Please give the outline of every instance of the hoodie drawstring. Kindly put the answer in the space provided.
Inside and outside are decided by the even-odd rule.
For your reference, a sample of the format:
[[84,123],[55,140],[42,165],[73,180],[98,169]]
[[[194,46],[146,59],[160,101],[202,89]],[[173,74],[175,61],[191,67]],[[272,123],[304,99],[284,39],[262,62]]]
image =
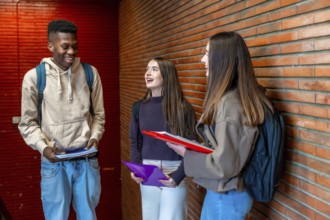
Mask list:
[[72,72],[71,71],[71,66],[68,70],[68,76],[69,80],[68,85],[68,101],[72,102],[73,98],[72,88],[71,83],[71,76]]
[[72,67],[71,67],[67,70],[60,73],[60,71],[58,67],[56,65],[52,60],[52,58],[49,60],[52,62],[47,61],[43,61],[46,62],[51,66],[52,66],[57,73],[58,76],[57,79],[58,93],[60,94],[62,93],[61,78],[61,74],[63,75],[67,73],[68,75],[68,101],[71,102],[73,101],[73,94],[71,82],[72,71]]

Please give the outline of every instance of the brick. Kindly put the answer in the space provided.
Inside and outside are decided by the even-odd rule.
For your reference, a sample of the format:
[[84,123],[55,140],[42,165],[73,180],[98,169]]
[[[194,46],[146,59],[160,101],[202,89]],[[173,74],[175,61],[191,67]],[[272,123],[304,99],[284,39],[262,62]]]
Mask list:
[[329,215],[327,216],[324,215],[320,213],[315,213],[315,219],[320,220],[328,220],[329,219]]
[[283,88],[298,89],[298,81],[294,80],[289,80],[273,79],[269,79],[261,78],[263,79],[258,79],[258,83],[263,86],[267,88]]
[[283,76],[288,76],[295,77],[293,76],[300,77],[310,77],[314,76],[314,67],[295,67],[293,68],[289,67],[285,67],[287,68],[283,68]]
[[[273,202],[273,207],[268,207],[270,206],[263,205],[260,203],[255,202],[254,205],[255,209],[258,210],[259,214],[262,217],[259,219],[282,219],[282,216],[277,212],[278,210],[281,211],[285,212],[285,208],[281,206],[275,206],[279,203],[274,204]],[[282,210],[280,209],[283,208]]]
[[330,105],[330,95],[321,93],[317,93],[319,94],[316,94],[316,103],[321,104],[323,104]]
[[330,45],[330,40],[328,39],[322,39],[320,40],[315,40],[315,50],[329,50],[330,48],[329,43]]
[[330,146],[330,135],[328,133],[324,133],[318,132],[318,133],[311,131],[300,130],[299,133],[299,137],[303,139],[304,140],[310,141],[316,144],[319,144],[325,146]]
[[267,2],[261,5],[261,7],[259,7],[257,11],[259,12],[257,13],[261,13],[259,14],[275,10],[279,8],[280,8],[281,4],[280,6],[280,1],[267,1]]
[[324,200],[325,201],[330,201],[330,193],[325,190],[324,189],[317,186],[309,183],[301,179],[299,185],[301,189],[307,192],[310,192],[314,195]]
[[314,16],[315,23],[318,23],[328,21],[330,20],[330,11],[329,9],[327,10],[323,10],[319,12],[316,12]]
[[256,37],[258,38],[248,39],[245,40],[248,47],[257,46],[265,45],[269,44],[269,39],[266,37]]
[[262,47],[253,48],[249,50],[250,52],[251,57],[255,57],[268,55],[279,54],[281,53],[281,47],[276,45],[272,46]]
[[265,67],[267,68],[255,68],[255,70],[254,68],[255,74],[257,77],[261,77],[265,76],[266,77],[275,76],[279,77],[282,76],[282,68],[269,68]]
[[[287,172],[291,175],[296,177],[297,179],[301,177],[305,178],[313,182],[316,182],[317,174],[314,172],[305,168],[300,166],[301,165],[291,164],[286,164],[285,168],[286,172]],[[285,188],[289,187],[285,184],[283,184],[283,191],[285,191]],[[299,182],[300,181],[296,181],[295,184],[298,184]]]
[[[286,8],[283,8],[279,10],[273,11],[272,10],[269,14],[269,21],[279,20],[277,19],[279,19],[293,16],[297,14],[297,8],[294,4],[294,6]],[[286,2],[288,1],[283,0]],[[281,4],[282,6],[282,3]]]
[[297,3],[304,1],[302,0],[280,0],[281,4],[280,2],[281,7],[282,7],[290,5],[295,5],[293,6],[297,5]]
[[317,155],[317,147],[311,144],[309,144],[305,142],[292,140],[288,140],[287,143],[287,147],[292,148],[295,150],[300,151],[307,154],[312,155]]
[[253,62],[253,66],[256,67],[274,66],[291,65],[299,64],[298,63],[299,58],[295,56],[286,56],[284,57],[280,57],[262,58],[254,59]]
[[317,131],[326,132],[330,130],[330,123],[328,122],[315,120],[303,117],[295,116],[288,116],[289,119],[286,120],[287,123],[295,126],[299,126],[304,128],[316,130]]
[[316,179],[316,183],[327,188],[329,188],[330,186],[330,178],[326,176],[328,175],[324,174],[317,174]]
[[[289,209],[285,208],[285,216],[289,218],[290,219],[301,219],[306,218],[303,216],[303,212],[300,211],[303,210],[304,210],[304,214],[306,214],[306,212],[313,212],[309,209],[308,209],[296,201],[282,194],[277,194],[278,199],[281,200],[281,203],[286,205],[286,206],[291,208]],[[312,213],[308,214],[311,215],[312,215]]]
[[249,8],[262,3],[266,2],[268,0],[257,0],[253,1],[246,1],[245,3],[247,8]]
[[317,37],[326,36],[330,34],[330,29],[329,24],[325,23],[327,24],[312,25],[307,27],[301,28],[298,32],[298,39],[303,39]]
[[319,9],[325,8],[330,6],[330,2],[326,0],[318,0],[317,3],[314,1],[308,2],[298,5],[298,12],[300,13],[304,13]]
[[314,55],[316,54],[310,55],[304,55],[299,57],[299,63],[300,65],[315,64],[326,64],[330,63],[330,54],[328,54],[320,53],[319,56]]
[[309,157],[307,156],[299,155],[299,162],[313,169],[320,171],[324,173],[329,173],[330,168],[329,167],[327,163],[328,162],[321,161],[320,159],[318,160],[314,158]]
[[314,15],[312,14],[306,14],[308,15],[296,16],[296,17],[285,20],[282,23],[282,28],[285,29],[289,29],[298,27],[303,26],[305,26],[314,23]]
[[280,31],[282,28],[281,22],[277,21],[278,22],[268,22],[264,25],[258,27],[257,29],[257,33],[259,34],[263,34],[273,32]]
[[330,118],[330,109],[329,109],[326,107],[322,107],[311,105],[307,105],[292,103],[276,103],[276,106],[282,111],[286,112],[297,113],[305,115],[317,117],[326,119]]
[[315,102],[315,95],[314,93],[299,91],[292,92],[278,91],[270,91],[270,90],[266,92],[269,96],[270,97],[274,99],[278,99],[294,101],[306,102],[313,103]]
[[287,187],[285,190],[285,194],[289,195],[292,197],[296,198],[299,204],[300,202],[301,206],[305,206],[305,208],[296,208],[296,210],[300,210],[303,215],[308,217],[309,219],[313,219],[315,214],[313,210],[311,209],[315,209],[318,207],[314,204],[317,202],[314,198],[310,197],[306,194],[293,188],[294,187],[287,186]]
[[255,17],[252,18],[247,20],[246,23],[246,24],[248,27],[255,26],[258,24],[268,23],[266,22],[268,22],[268,18],[267,14],[263,15],[262,15]]
[[305,52],[309,51],[313,51],[314,49],[314,41],[301,41],[296,43],[296,42],[288,44],[281,46],[281,51],[283,54],[288,53]]
[[330,81],[324,80],[317,80],[313,81],[309,80],[300,80],[299,83],[299,89],[306,90],[323,91],[330,91]]

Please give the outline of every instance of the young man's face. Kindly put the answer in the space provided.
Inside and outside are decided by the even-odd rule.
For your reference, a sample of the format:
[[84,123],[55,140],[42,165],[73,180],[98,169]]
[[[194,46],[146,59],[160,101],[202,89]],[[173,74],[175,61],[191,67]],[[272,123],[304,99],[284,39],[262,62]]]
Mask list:
[[49,38],[49,41],[48,46],[49,50],[53,55],[53,62],[61,68],[61,69],[66,70],[72,65],[76,56],[78,49],[78,44],[77,39],[75,34],[69,33],[55,32],[57,33],[52,33]]

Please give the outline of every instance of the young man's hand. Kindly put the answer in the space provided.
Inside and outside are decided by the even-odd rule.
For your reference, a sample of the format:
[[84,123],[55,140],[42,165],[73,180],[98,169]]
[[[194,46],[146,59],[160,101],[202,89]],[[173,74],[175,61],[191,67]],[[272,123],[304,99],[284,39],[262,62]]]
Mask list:
[[92,147],[97,147],[98,143],[99,142],[95,139],[93,138],[89,140],[86,146],[86,148],[87,150],[91,148]]
[[60,160],[55,156],[58,152],[57,148],[55,148],[47,146],[44,150],[43,152],[43,156],[47,158],[49,161],[53,162],[57,162]]

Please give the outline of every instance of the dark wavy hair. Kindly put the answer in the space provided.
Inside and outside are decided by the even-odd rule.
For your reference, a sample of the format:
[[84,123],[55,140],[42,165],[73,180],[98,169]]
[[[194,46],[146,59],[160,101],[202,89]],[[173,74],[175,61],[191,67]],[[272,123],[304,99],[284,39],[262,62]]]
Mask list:
[[265,113],[265,107],[268,107],[273,113],[273,107],[271,102],[264,93],[262,87],[258,84],[255,76],[249,51],[243,38],[238,34],[234,32],[222,32],[212,36],[209,41],[209,64],[208,62],[209,72],[207,90],[204,102],[204,112],[202,117],[202,121],[207,124],[213,124],[217,113],[217,107],[224,94],[230,90],[237,88],[239,92],[240,97],[247,120],[247,125],[255,126],[263,122]]
[[[162,93],[163,99],[162,103],[163,109],[166,125],[170,130],[171,133],[185,137],[190,138],[194,137],[195,135],[194,129],[196,120],[194,110],[189,102],[184,98],[181,86],[179,80],[177,71],[174,63],[167,59],[162,57],[156,57],[151,59],[157,62],[160,70],[161,75],[163,79]],[[150,89],[148,89],[143,99],[146,103],[152,95]]]

